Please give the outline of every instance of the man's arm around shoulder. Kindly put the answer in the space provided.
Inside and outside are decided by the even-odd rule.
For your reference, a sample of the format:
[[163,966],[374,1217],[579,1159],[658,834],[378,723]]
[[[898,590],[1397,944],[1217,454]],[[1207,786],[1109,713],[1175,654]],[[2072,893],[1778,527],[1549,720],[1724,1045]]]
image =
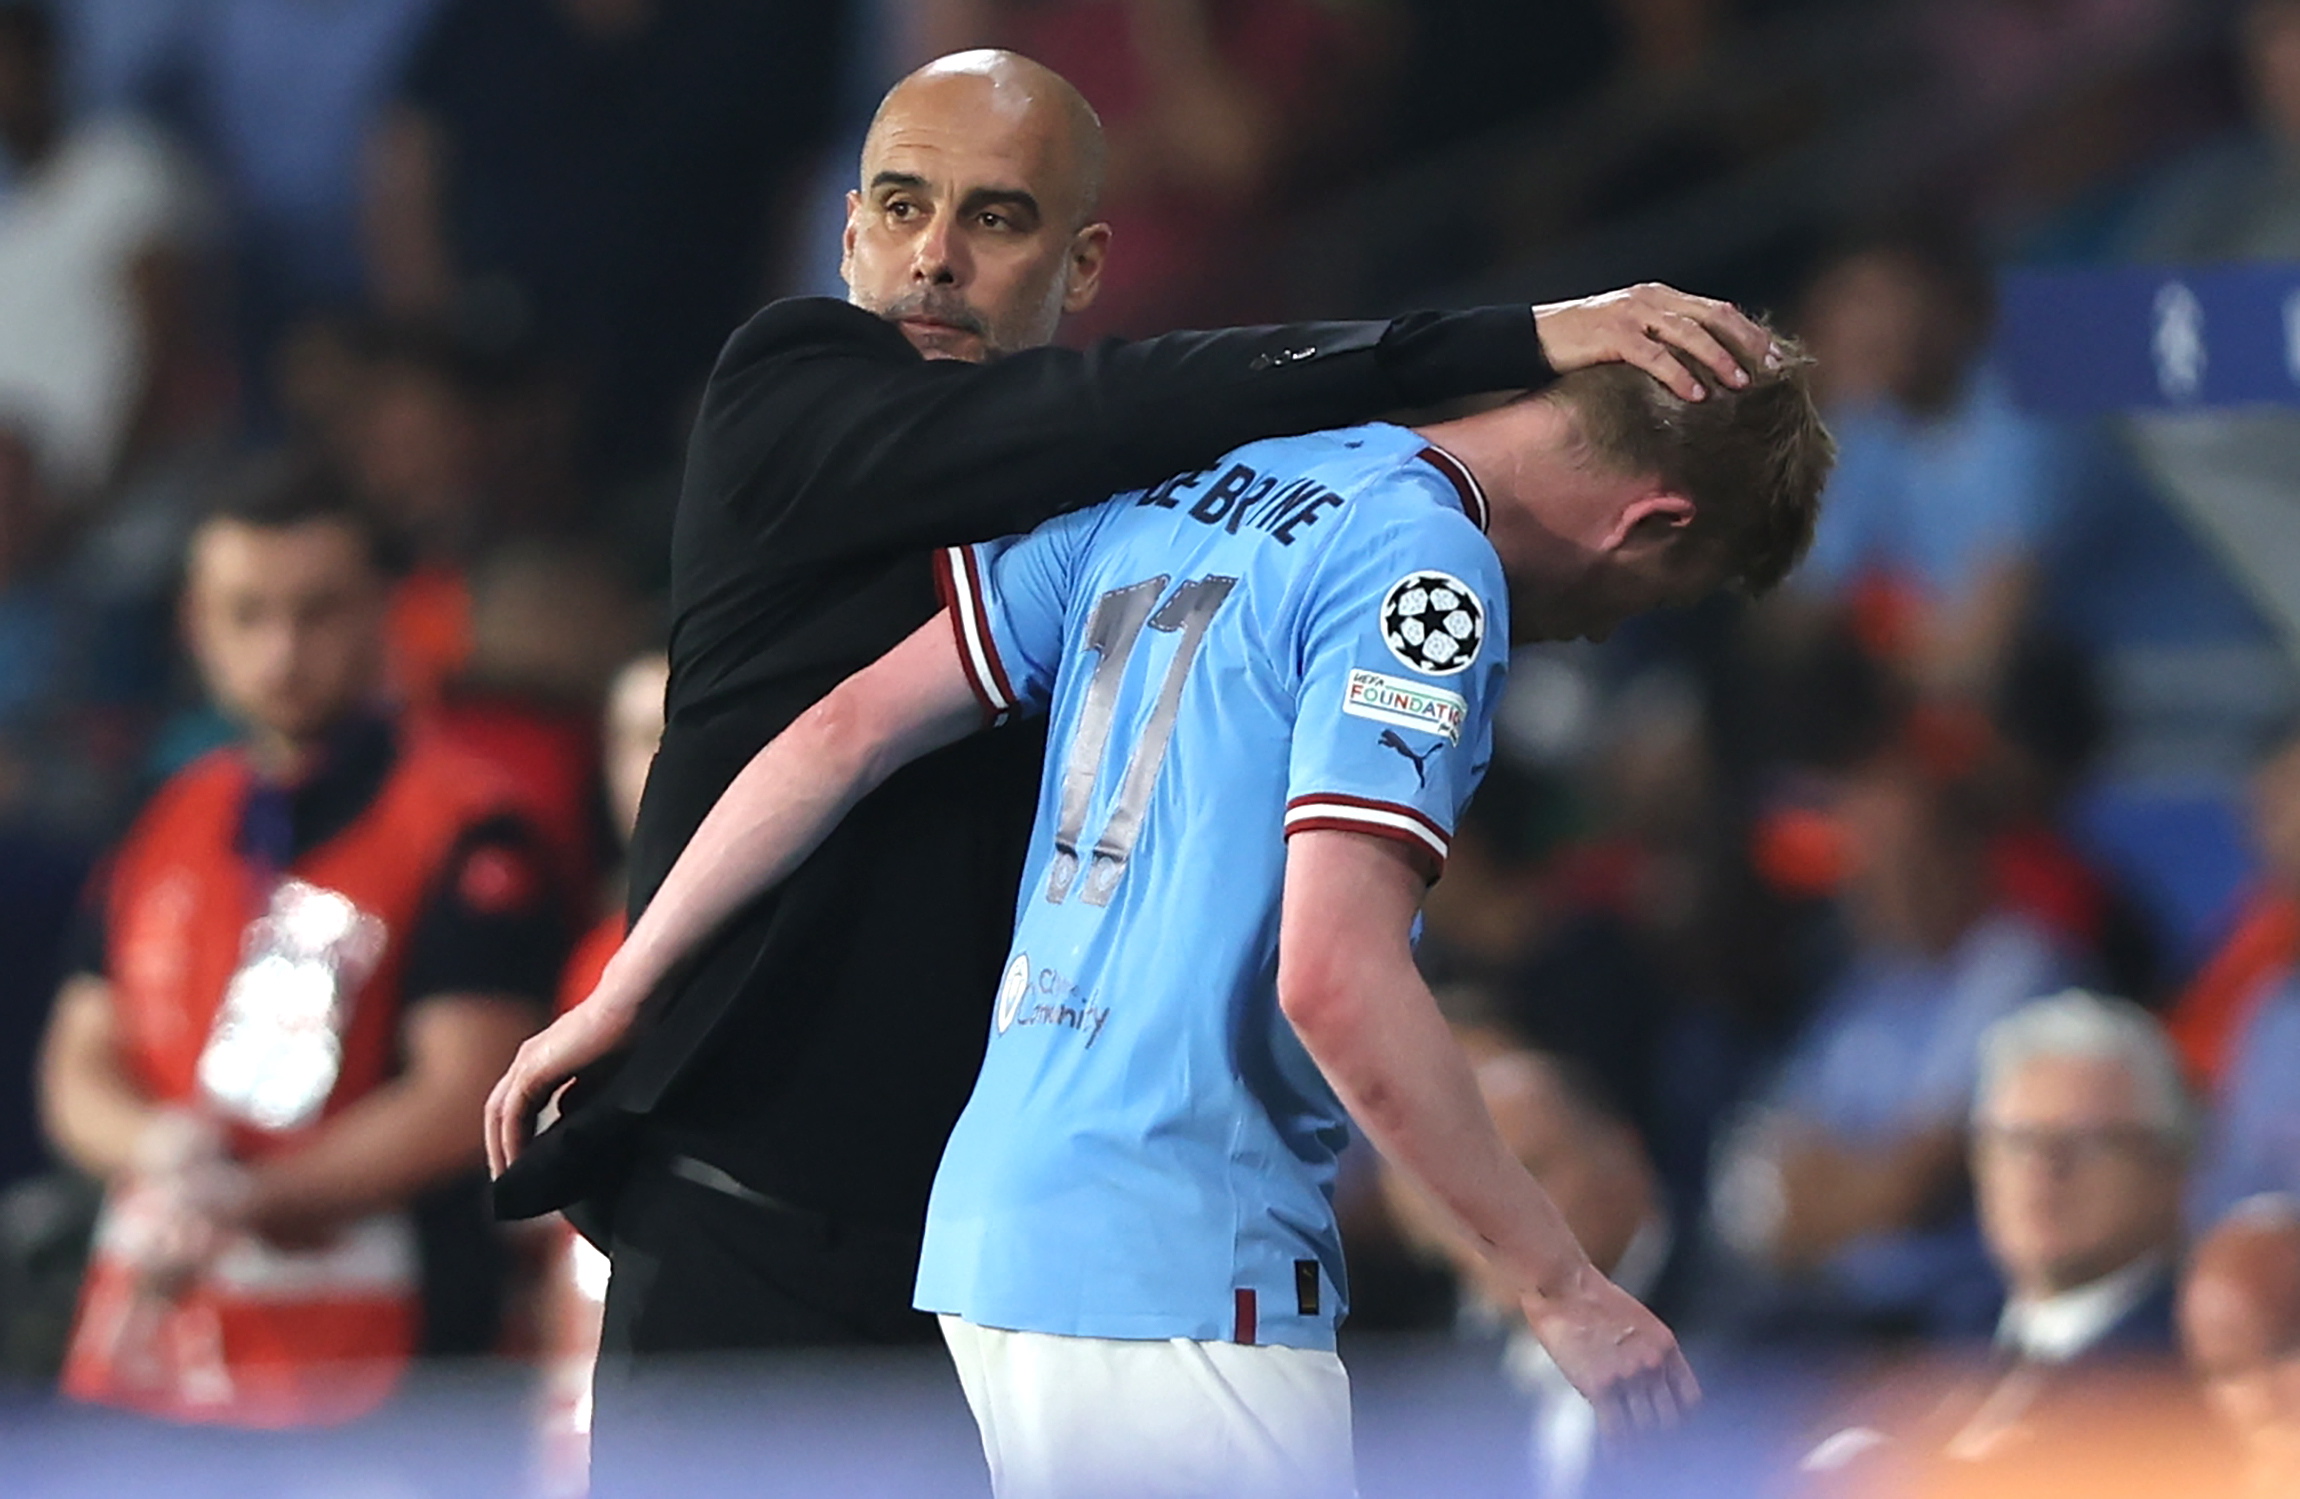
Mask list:
[[780,301],[761,311],[728,342],[698,418],[684,503],[729,504],[752,513],[753,528],[789,556],[952,544],[1026,530],[1052,514],[1204,465],[1244,442],[1358,423],[1395,410],[1491,391],[1539,388],[1564,370],[1616,359],[1635,364],[1696,397],[1702,387],[1675,352],[1742,379],[1734,352],[1767,348],[1764,332],[1728,306],[1653,286],[1569,303],[1417,313],[1389,321],[1309,323],[1173,333],[1081,351],[1046,346],[980,364],[921,358],[895,326],[858,307],[822,298]]
[[758,537],[789,557],[928,547],[1027,530],[1050,515],[1205,464],[1244,442],[1362,421],[1392,409],[1484,390],[1545,384],[1552,377],[1527,308],[1422,314],[1392,322],[1314,323],[1169,334],[1082,351],[1053,347],[1023,350],[983,364],[921,358],[896,326],[852,305],[814,297],[778,302],[759,312],[725,347],[698,419],[685,501],[727,504],[749,515]]

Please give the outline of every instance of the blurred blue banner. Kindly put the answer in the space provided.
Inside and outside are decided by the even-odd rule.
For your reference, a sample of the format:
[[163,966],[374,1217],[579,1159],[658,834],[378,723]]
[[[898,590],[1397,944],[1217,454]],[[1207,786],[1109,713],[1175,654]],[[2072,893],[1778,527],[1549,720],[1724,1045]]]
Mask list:
[[2248,264],[2008,272],[2002,279],[1998,354],[2021,404],[2042,414],[2072,416],[2138,409],[2188,410],[2267,405],[2300,405],[2300,265]]

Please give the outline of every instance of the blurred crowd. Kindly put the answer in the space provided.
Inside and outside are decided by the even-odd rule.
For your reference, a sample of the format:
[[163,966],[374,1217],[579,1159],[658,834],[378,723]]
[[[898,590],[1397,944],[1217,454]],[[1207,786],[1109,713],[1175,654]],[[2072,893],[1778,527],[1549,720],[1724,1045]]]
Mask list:
[[[183,1222],[263,1242],[421,1221],[396,1294],[431,1326],[362,1325],[381,1347],[559,1359],[552,1431],[581,1429],[583,1325],[598,1279],[566,1237],[456,1249],[438,1221],[478,1222],[476,1097],[524,1028],[584,991],[620,932],[614,869],[659,722],[668,532],[684,429],[720,342],[771,295],[830,290],[855,145],[881,90],[915,61],[972,44],[1020,49],[1075,80],[1110,128],[1108,285],[1077,340],[1308,310],[1302,229],[1323,204],[1575,109],[1646,108],[1728,63],[1753,26],[1837,25],[1859,5],[1649,0],[1498,6],[1467,0],[362,0],[0,0],[0,1186],[0,1363],[19,1378],[133,1383],[137,1324],[126,1302],[101,1356],[67,1334],[110,1256],[173,1256]],[[2245,564],[2230,495],[2263,474],[2290,488],[2300,420],[2274,413],[2050,424],[2020,411],[1989,356],[2000,263],[2289,259],[2300,250],[2300,0],[2251,0],[2182,79],[2161,131],[2024,178],[1976,177],[1765,272],[1818,363],[1842,458],[1813,555],[1785,598],[1647,621],[1606,645],[1521,652],[1494,768],[1430,905],[1423,955],[1505,1130],[1605,1267],[1704,1348],[1858,1359],[1862,1390],[1814,1434],[1811,1482],[1859,1486],[1885,1465],[2051,1452],[2058,1371],[2186,1354],[2200,1464],[2249,1465],[2258,1494],[2300,1492],[2300,616]],[[471,1139],[387,1161],[364,1190],[234,1169],[229,1137],[144,1132],[82,981],[135,959],[115,916],[137,869],[130,822],[213,747],[325,741],[350,809],[279,808],[282,850],[368,813],[395,776],[448,776],[469,815],[432,833],[405,945],[381,958],[410,1016],[484,997],[434,1056],[409,1035],[373,1043],[392,1101]],[[1536,1493],[1603,1493],[1589,1419],[1425,1207],[1363,1158],[1348,1181],[1357,1329],[1450,1330],[1526,1393]],[[1968,0],[1924,10],[1944,68],[1987,97],[2069,34],[2143,37],[2174,8],[2139,0]],[[1572,203],[1517,211],[1509,235],[1466,235],[1423,287],[1697,184],[1750,140],[1672,138]],[[261,615],[337,608],[338,653],[302,675],[264,652]],[[418,1284],[450,1252],[500,1261],[487,1303],[442,1308]],[[152,1185],[147,1239],[88,1247],[101,1193]],[[315,518],[353,544],[307,557],[281,538]],[[1996,1349],[1981,1371],[1898,1356]]]

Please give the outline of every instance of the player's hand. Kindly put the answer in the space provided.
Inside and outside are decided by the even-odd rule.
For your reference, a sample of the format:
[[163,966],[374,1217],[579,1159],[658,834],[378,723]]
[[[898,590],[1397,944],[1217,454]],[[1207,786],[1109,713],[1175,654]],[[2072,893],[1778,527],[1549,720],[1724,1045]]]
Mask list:
[[509,1068],[490,1093],[482,1116],[490,1175],[499,1177],[515,1159],[527,1136],[529,1124],[546,1099],[569,1078],[618,1047],[630,1035],[639,1007],[603,982],[587,999],[522,1044]]
[[1728,302],[1688,294],[1660,284],[1648,283],[1585,298],[1533,307],[1538,340],[1551,367],[1561,374],[1607,362],[1626,362],[1646,372],[1686,400],[1701,400],[1705,394],[1701,383],[1673,349],[1710,370],[1720,382],[1736,388],[1748,384],[1749,371],[1776,358],[1770,334]]
[[1668,1328],[1640,1303],[1593,1268],[1584,1269],[1564,1294],[1523,1299],[1527,1322],[1572,1385],[1592,1402],[1606,1433],[1671,1426],[1700,1399],[1699,1386]]

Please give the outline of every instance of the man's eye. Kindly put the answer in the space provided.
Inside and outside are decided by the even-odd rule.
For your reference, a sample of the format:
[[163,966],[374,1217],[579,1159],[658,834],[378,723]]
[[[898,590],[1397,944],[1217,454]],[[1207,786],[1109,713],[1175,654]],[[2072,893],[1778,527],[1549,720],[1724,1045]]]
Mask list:
[[1004,230],[1012,227],[1012,222],[1006,215],[996,212],[985,212],[979,215],[979,221],[983,227],[995,230]]
[[885,210],[889,217],[899,220],[908,218],[916,212],[916,205],[910,201],[897,199],[888,203]]

